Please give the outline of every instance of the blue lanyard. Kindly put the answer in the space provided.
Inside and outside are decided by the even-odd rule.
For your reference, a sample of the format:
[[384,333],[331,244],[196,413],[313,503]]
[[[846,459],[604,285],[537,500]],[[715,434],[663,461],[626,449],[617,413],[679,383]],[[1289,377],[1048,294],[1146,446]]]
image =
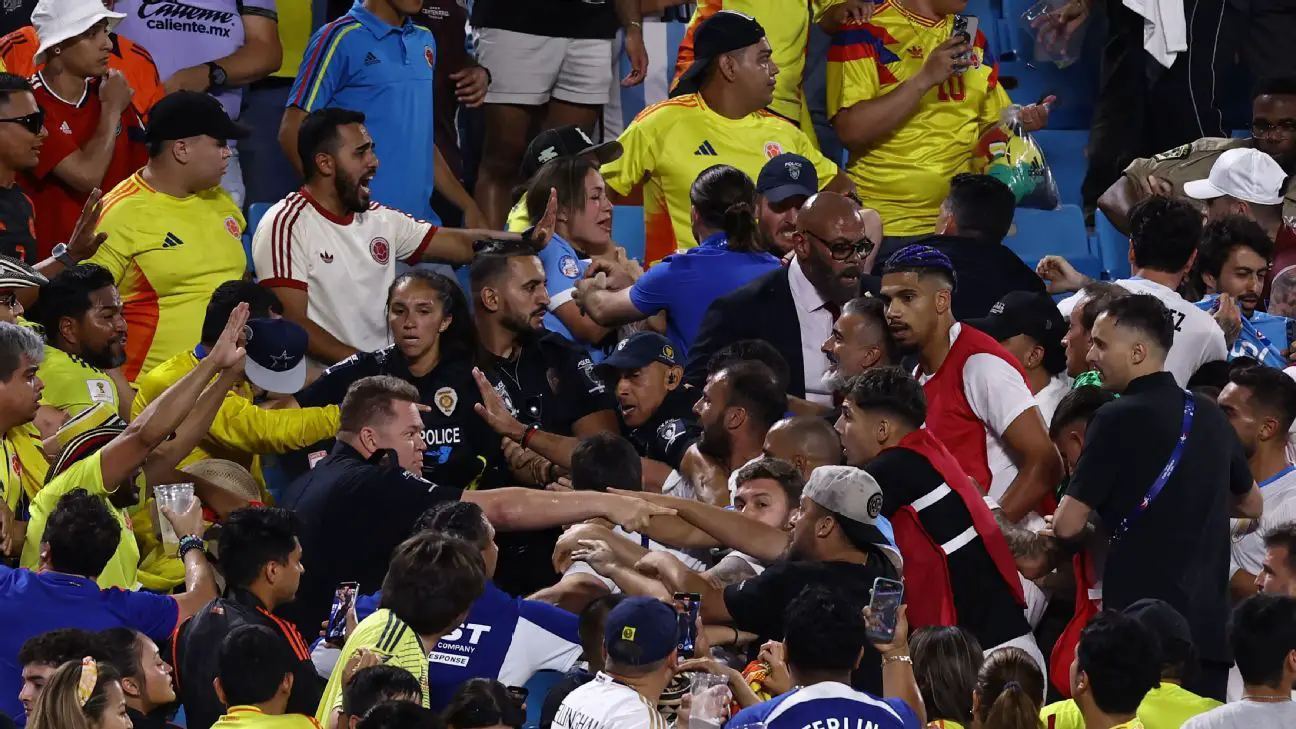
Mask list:
[[1271,477],[1257,484],[1258,488],[1262,489],[1285,476],[1295,470],[1296,470],[1296,465],[1288,464],[1286,467]]
[[1179,437],[1169,458],[1144,497],[1129,515],[1123,518],[1110,538],[1112,542],[1119,541],[1127,531],[1133,521],[1143,514],[1162,490],[1181,461],[1192,424],[1195,407],[1195,401],[1193,392],[1185,390],[1181,436]]

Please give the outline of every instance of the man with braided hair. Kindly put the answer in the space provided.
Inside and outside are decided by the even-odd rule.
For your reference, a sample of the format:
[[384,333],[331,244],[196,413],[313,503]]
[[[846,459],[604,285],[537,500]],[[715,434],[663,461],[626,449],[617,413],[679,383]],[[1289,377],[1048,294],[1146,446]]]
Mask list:
[[1051,511],[1051,492],[1062,476],[1062,464],[1019,364],[993,337],[954,320],[952,305],[956,284],[952,264],[945,254],[929,246],[911,245],[897,251],[884,263],[880,294],[887,303],[887,322],[902,352],[918,356],[915,375],[923,386],[930,407],[925,425],[943,442],[985,493],[999,502],[1008,519],[1015,522],[1041,511]]

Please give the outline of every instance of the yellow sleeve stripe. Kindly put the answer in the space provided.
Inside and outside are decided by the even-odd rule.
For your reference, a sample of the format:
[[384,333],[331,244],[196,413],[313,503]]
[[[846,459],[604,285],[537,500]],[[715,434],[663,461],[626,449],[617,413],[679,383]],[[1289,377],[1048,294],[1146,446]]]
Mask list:
[[359,21],[342,29],[334,35],[330,43],[322,61],[316,69],[310,88],[310,92],[306,102],[305,109],[312,109],[324,78],[331,63],[334,55],[344,37],[361,26]]

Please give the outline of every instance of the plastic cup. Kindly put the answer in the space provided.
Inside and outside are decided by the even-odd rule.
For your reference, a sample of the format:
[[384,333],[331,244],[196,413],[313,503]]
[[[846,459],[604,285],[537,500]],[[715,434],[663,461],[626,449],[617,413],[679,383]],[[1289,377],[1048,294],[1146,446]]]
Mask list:
[[161,484],[154,488],[154,498],[156,509],[155,521],[158,525],[165,553],[170,556],[178,556],[179,538],[170,522],[163,514],[164,508],[181,515],[194,506],[194,483]]
[[728,687],[728,681],[726,677],[703,672],[691,673],[690,696],[689,729],[717,729],[723,726],[728,717],[728,711],[732,696]]

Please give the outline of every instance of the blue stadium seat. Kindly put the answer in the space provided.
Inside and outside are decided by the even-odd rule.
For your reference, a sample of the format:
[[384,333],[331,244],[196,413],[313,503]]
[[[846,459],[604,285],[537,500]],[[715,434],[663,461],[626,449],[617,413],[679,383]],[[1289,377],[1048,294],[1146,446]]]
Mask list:
[[1095,215],[1095,226],[1097,249],[1102,265],[1104,279],[1114,279],[1125,278],[1130,274],[1129,253],[1129,241],[1128,237],[1119,232],[1115,227],[1101,211],[1097,211]]
[[1053,173],[1063,204],[1082,205],[1081,187],[1087,168],[1085,150],[1088,140],[1088,132],[1083,130],[1060,130],[1046,129],[1035,133],[1034,137],[1040,146]]
[[1093,278],[1099,278],[1102,268],[1098,257],[1090,250],[1082,210],[1076,205],[1064,205],[1056,210],[1048,211],[1029,209],[1018,209],[1014,218],[1015,230],[1003,243],[1011,249],[1028,265],[1033,268],[1045,255],[1057,255],[1065,257],[1082,273]]
[[260,221],[271,206],[271,203],[253,203],[248,206],[246,218],[247,226],[244,233],[243,242],[247,263],[248,270],[255,274],[252,253],[252,244],[253,236]]
[[614,207],[612,225],[612,236],[615,243],[625,248],[628,257],[638,260],[642,263],[645,255],[646,246],[644,228],[644,215],[642,206],[631,206],[619,205]]
[[991,45],[1000,63],[1000,77],[1014,102],[1020,104],[1034,103],[1049,95],[1055,95],[1057,100],[1050,117],[1049,128],[1054,129],[1086,129],[1090,125],[1099,82],[1099,62],[1105,29],[1093,21],[1087,30],[1081,60],[1063,70],[1048,62],[1038,63],[1033,62],[1034,39],[1019,27],[1019,18],[1038,0],[1003,0],[1003,14],[997,28],[998,46]]

